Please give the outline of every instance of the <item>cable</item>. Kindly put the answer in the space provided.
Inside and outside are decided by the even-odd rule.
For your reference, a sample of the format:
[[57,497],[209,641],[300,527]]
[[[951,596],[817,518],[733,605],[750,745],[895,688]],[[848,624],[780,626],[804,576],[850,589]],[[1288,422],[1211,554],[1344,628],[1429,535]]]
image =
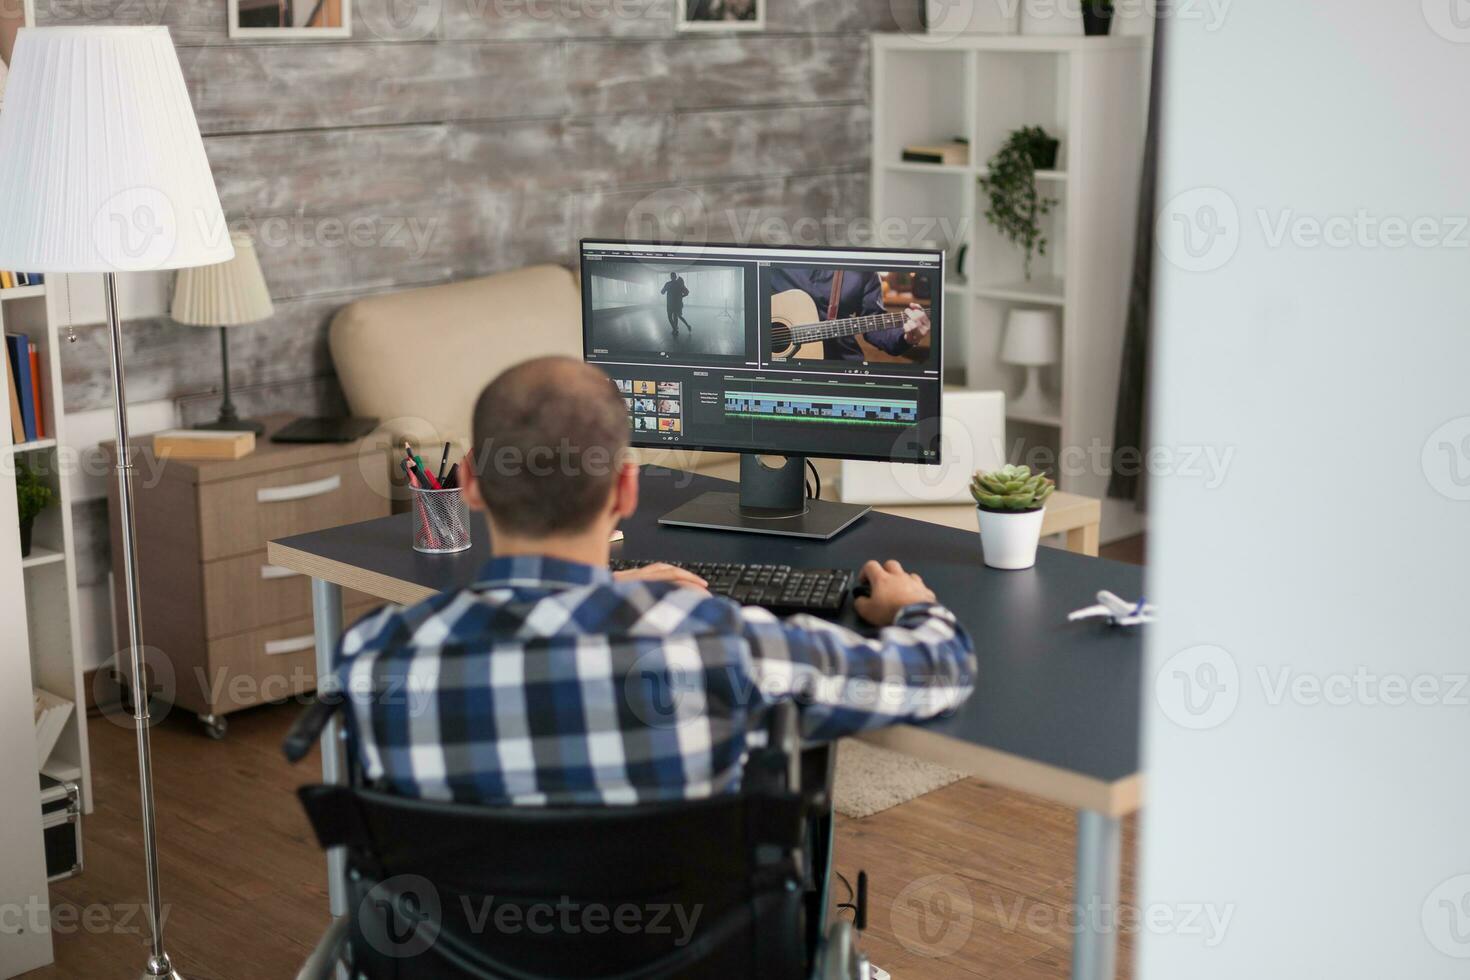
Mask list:
[[821,480],[820,475],[817,469],[810,459],[806,459],[805,464],[811,475],[815,484],[815,492],[812,491],[812,486],[808,483],[807,488],[808,496],[813,499],[819,498],[821,491]]
[[842,884],[847,891],[848,901],[839,903],[835,907],[836,911],[848,910],[852,911],[855,918],[857,913],[857,906],[854,901],[856,896],[854,889],[850,881],[841,873],[834,869],[832,873]]

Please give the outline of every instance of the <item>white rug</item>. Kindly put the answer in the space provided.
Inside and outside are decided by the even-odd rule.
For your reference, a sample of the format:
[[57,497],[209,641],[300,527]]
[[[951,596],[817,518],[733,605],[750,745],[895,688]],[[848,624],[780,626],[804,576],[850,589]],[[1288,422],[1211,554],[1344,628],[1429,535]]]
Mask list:
[[849,738],[839,741],[834,780],[834,807],[839,813],[852,818],[867,817],[954,783],[965,776],[960,772],[925,762],[853,739]]

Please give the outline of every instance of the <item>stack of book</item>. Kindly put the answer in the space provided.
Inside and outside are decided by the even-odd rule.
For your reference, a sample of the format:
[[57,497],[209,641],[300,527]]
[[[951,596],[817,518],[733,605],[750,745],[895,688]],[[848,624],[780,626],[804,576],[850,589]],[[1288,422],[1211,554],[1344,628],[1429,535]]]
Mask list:
[[4,345],[12,438],[15,443],[33,442],[46,437],[43,418],[41,381],[42,377],[37,347],[26,334],[6,333]]
[[44,282],[43,274],[35,273],[13,272],[0,270],[0,289],[5,289],[29,286],[40,285]]

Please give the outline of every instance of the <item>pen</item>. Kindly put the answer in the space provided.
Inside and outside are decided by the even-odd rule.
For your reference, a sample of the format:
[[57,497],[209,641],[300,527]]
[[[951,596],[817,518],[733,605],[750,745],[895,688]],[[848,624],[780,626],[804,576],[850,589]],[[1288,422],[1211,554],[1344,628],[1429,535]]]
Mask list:
[[455,463],[450,469],[443,485],[447,488],[457,488],[458,484],[458,470],[459,464]]
[[442,485],[445,478],[445,468],[447,464],[450,447],[450,442],[446,441],[444,445],[443,452],[441,459],[441,463],[437,473],[437,478]]

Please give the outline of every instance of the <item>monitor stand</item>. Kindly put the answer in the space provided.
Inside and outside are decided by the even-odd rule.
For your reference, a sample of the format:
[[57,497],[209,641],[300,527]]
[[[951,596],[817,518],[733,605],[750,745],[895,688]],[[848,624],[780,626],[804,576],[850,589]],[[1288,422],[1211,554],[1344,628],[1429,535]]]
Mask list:
[[787,456],[782,467],[767,466],[757,454],[742,454],[740,461],[740,492],[706,492],[662,516],[658,522],[664,525],[790,536],[823,540],[832,538],[868,512],[870,507],[805,498],[805,456]]

